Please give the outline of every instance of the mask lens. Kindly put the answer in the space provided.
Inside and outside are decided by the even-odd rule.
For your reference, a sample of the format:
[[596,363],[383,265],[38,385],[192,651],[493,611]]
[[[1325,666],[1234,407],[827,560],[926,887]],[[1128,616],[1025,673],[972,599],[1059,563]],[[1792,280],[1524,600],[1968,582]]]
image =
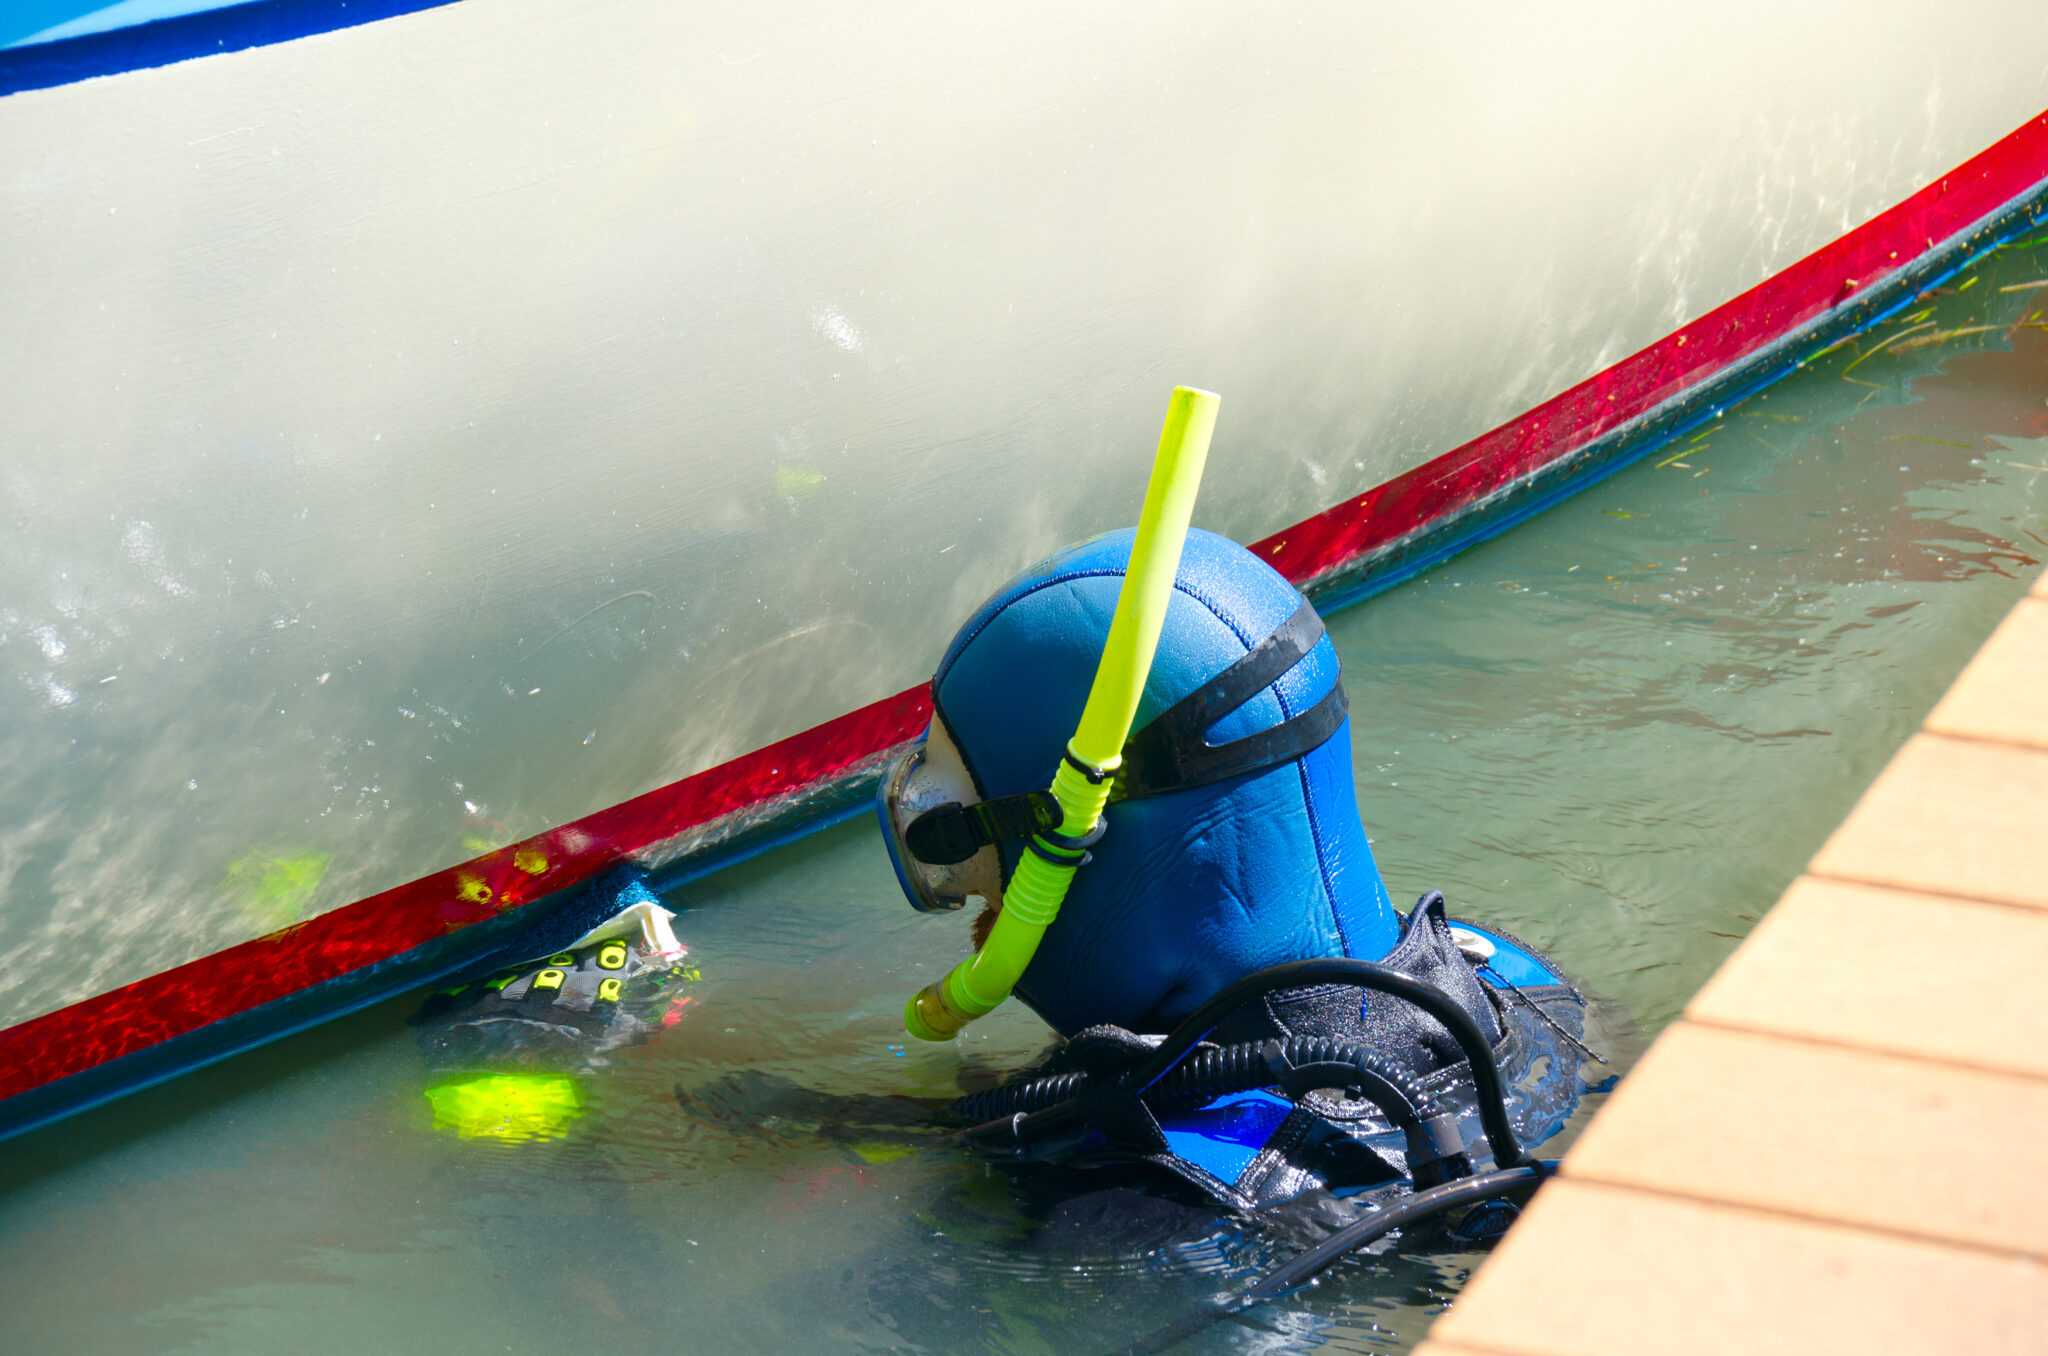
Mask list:
[[992,901],[1000,898],[1001,880],[1000,858],[992,845],[957,863],[938,865],[922,861],[910,852],[903,838],[907,826],[925,811],[946,803],[973,804],[981,800],[941,728],[936,726],[926,743],[906,752],[891,768],[883,783],[880,806],[888,847],[901,882],[914,907],[926,912],[958,910],[973,896]]

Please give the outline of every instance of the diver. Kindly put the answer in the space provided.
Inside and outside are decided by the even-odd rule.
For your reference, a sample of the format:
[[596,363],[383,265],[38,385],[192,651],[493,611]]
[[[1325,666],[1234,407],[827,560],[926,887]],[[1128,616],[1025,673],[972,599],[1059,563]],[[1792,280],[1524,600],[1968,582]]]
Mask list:
[[[1233,1208],[1255,1211],[1311,1193],[1364,1194],[1383,1207],[1348,1235],[1350,1248],[1432,1211],[1527,1190],[1545,1171],[1526,1149],[1557,1131],[1578,1101],[1583,999],[1547,960],[1500,930],[1450,920],[1436,891],[1403,916],[1381,881],[1356,805],[1347,701],[1337,654],[1314,608],[1285,578],[1226,537],[1187,531],[1121,760],[1113,772],[1087,764],[1069,740],[1094,690],[1139,534],[1125,529],[1060,552],[1004,585],[958,629],[932,677],[930,729],[884,773],[876,808],[889,854],[909,903],[927,913],[980,905],[972,936],[980,958],[1034,855],[1071,877],[1013,990],[1059,1039],[1044,1064],[952,1105],[967,1141],[1007,1157],[1072,1165],[1149,1164]],[[905,1021],[915,1036],[943,1038],[993,1003],[960,986],[967,964],[912,1002]],[[1076,837],[1056,795],[1061,781],[1106,784],[1108,802],[1092,832]],[[1474,1235],[1495,1233],[1513,1209],[1497,1204],[1467,1214]]]

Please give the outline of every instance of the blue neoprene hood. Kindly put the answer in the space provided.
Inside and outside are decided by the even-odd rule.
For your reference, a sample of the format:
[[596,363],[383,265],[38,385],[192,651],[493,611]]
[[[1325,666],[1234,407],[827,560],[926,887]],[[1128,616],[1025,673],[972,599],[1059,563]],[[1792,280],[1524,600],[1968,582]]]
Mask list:
[[[1015,993],[1063,1035],[1107,1022],[1138,1031],[1162,1031],[1225,985],[1253,971],[1289,960],[1338,955],[1378,959],[1394,945],[1400,927],[1361,826],[1353,788],[1348,719],[1327,742],[1296,761],[1214,784],[1110,806],[1106,834],[1075,882]],[[1134,533],[1128,529],[1099,537],[1044,560],[1004,586],[960,629],[932,680],[934,703],[985,799],[1046,787],[1079,719],[1123,580]],[[1135,724],[1143,725],[1238,660],[1293,614],[1302,597],[1284,578],[1229,539],[1197,530],[1187,537],[1162,636]],[[1341,678],[1338,657],[1326,636],[1285,675],[1214,726],[1208,738],[1218,744],[1274,725],[1314,704]],[[1022,847],[1004,844],[1006,874]]]

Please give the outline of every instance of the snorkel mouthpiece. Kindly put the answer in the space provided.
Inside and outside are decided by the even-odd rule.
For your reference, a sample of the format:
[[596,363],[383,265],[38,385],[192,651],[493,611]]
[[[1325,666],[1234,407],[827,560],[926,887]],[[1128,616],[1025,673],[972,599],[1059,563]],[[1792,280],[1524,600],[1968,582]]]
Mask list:
[[1128,565],[1103,651],[1078,728],[1053,779],[1052,792],[1063,814],[1057,834],[1035,835],[1003,892],[1002,908],[982,949],[910,1000],[903,1015],[907,1031],[918,1039],[941,1042],[1003,1003],[1028,967],[1047,928],[1057,916],[1076,869],[1086,860],[1085,844],[1100,823],[1157,648],[1220,403],[1219,395],[1179,386],[1171,398]]

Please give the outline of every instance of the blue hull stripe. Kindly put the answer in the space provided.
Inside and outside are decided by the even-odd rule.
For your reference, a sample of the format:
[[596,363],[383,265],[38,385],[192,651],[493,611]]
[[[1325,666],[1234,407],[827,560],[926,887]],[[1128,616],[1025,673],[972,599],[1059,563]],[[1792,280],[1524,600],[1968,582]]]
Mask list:
[[131,27],[21,47],[0,49],[0,96],[62,85],[96,77],[167,65],[199,57],[278,43],[445,5],[456,0],[257,0],[223,9],[173,17]]

